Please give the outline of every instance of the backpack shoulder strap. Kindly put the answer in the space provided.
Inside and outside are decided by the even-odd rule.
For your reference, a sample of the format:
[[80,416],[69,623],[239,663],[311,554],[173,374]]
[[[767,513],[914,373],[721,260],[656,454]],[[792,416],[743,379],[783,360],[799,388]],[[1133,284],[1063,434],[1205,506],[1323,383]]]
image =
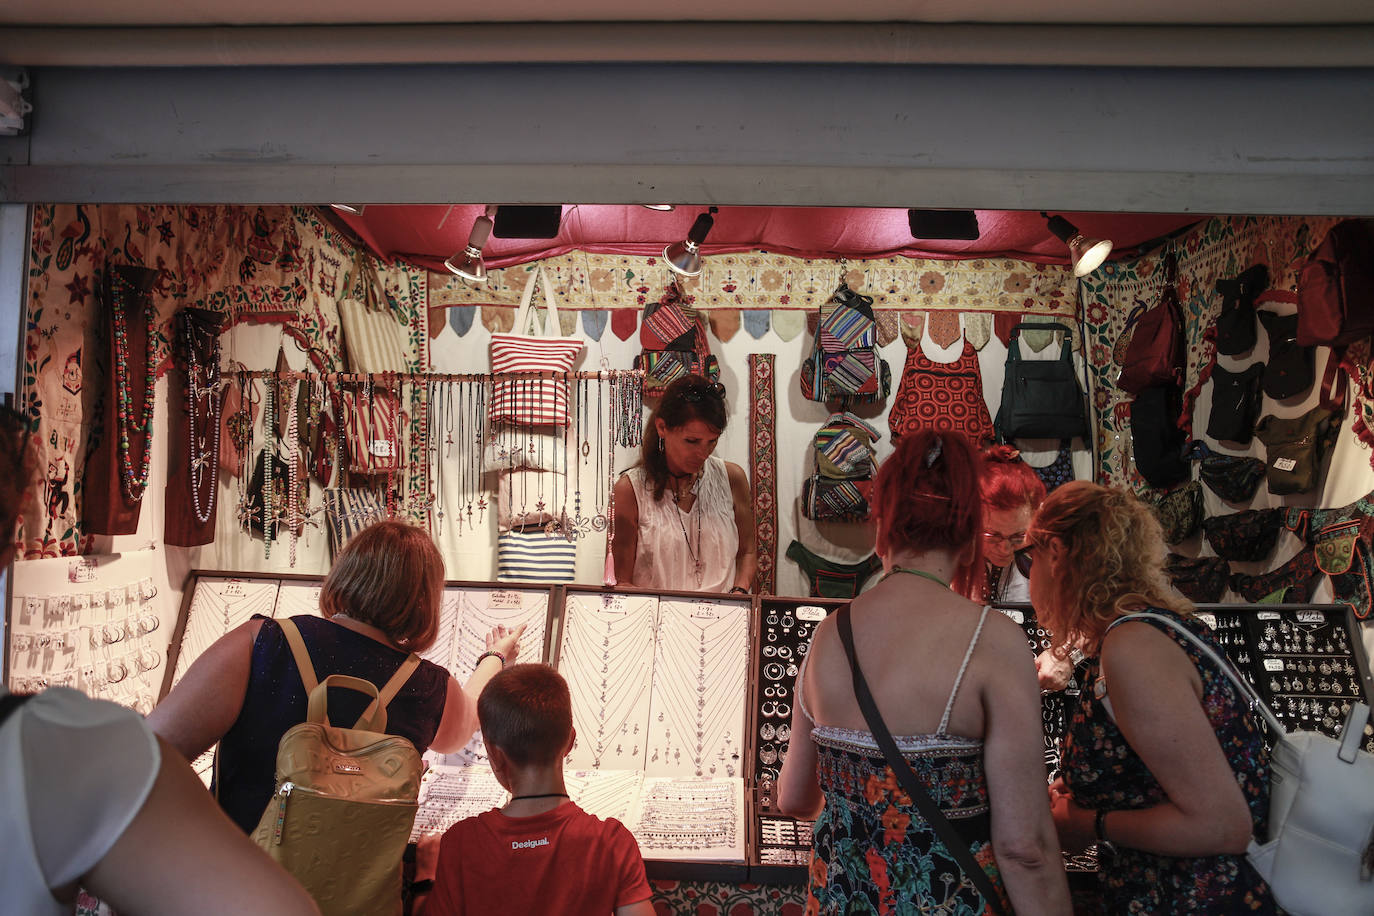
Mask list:
[[276,621],[283,631],[296,662],[307,697],[319,683],[314,667],[300,633],[293,621],[289,618],[283,618]]
[[379,704],[385,709],[420,666],[420,658],[412,652],[401,664],[397,670],[380,691],[378,699],[373,701],[359,718],[356,728],[372,717]]

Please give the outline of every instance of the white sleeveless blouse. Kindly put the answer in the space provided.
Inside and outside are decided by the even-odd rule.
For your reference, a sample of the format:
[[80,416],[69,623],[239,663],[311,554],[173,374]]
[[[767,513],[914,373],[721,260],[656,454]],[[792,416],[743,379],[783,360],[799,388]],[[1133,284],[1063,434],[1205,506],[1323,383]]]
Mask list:
[[691,511],[683,512],[666,489],[661,500],[655,500],[643,468],[638,466],[627,471],[638,505],[638,546],[633,573],[635,586],[652,589],[724,592],[733,585],[739,541],[728,474],[724,460],[713,456],[707,459]]

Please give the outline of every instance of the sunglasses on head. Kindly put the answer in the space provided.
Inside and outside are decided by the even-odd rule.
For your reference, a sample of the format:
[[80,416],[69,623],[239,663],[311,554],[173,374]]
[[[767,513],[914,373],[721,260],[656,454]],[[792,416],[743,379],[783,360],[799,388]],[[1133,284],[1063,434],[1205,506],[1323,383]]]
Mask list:
[[1033,564],[1033,558],[1032,554],[1033,546],[1029,544],[1018,549],[1013,552],[1013,561],[1017,569],[1023,577],[1029,580]]

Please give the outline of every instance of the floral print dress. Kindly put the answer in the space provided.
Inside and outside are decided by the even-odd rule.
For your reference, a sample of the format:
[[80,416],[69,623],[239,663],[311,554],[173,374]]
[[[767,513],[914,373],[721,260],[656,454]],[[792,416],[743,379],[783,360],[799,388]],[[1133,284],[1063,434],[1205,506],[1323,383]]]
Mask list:
[[[813,855],[810,863],[807,914],[939,914],[943,916],[982,916],[994,913],[906,794],[870,732],[815,724],[811,734],[818,751],[818,778],[826,803],[814,826]],[[956,680],[936,735],[893,736],[903,757],[965,841],[1010,911],[991,847],[991,823],[981,741],[947,735],[945,730],[959,685]],[[802,698],[802,713],[814,722]]]
[[[1266,883],[1241,854],[1193,857],[1159,855],[1117,845],[1115,856],[1099,853],[1099,878],[1107,913],[1281,914]],[[1146,808],[1167,800],[1163,790],[1110,718],[1096,686],[1101,679],[1100,662],[1094,659],[1084,679],[1087,685],[1071,715],[1061,773],[1077,804],[1090,809],[1127,810]],[[1264,838],[1269,798],[1269,763],[1258,722],[1228,677],[1181,634],[1158,621],[1145,621],[1167,633],[1186,651],[1202,678],[1204,708],[1250,808],[1256,837]],[[1225,658],[1205,624],[1161,608],[1146,610],[1177,619]]]

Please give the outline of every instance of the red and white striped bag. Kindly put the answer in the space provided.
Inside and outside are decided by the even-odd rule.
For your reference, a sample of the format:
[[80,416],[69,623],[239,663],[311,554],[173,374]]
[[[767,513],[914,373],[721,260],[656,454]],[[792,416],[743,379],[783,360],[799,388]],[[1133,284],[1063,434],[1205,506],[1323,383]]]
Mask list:
[[[568,372],[585,345],[581,340],[559,337],[559,319],[543,264],[530,271],[512,333],[496,333],[491,336],[490,351],[493,374],[501,375],[509,373]],[[494,423],[502,421],[530,425],[569,426],[568,385],[563,379],[531,377],[527,378],[501,379],[495,383],[489,411],[489,421]],[[533,290],[537,279],[542,288],[546,306],[543,336],[529,333],[530,321],[536,310],[532,308]]]
[[370,392],[347,390],[342,391],[347,421],[345,436],[348,447],[348,470],[353,473],[368,475],[389,473],[402,467],[399,431],[400,421],[400,400],[393,391],[375,386]]

